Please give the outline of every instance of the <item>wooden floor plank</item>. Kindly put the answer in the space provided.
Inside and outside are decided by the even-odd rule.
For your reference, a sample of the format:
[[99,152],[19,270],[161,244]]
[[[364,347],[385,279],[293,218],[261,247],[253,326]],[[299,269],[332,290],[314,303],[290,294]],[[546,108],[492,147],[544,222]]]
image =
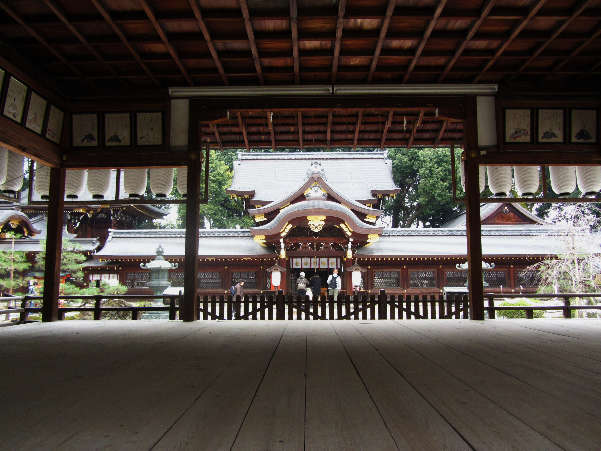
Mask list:
[[233,447],[237,450],[298,450],[304,447],[305,384],[306,348],[307,344],[305,323],[290,323],[287,328],[250,408]]
[[378,450],[397,449],[397,446],[356,373],[330,323],[306,323],[313,327],[308,332],[306,421],[305,426],[305,449],[310,450]]
[[429,336],[430,329],[424,321],[421,326],[397,324],[397,337],[410,348],[443,368],[455,377],[490,400],[564,449],[598,449],[601,442],[601,423],[597,418],[566,402],[558,402],[546,393],[517,379],[506,372],[502,372],[469,356],[456,351],[448,346],[444,346]]
[[394,437],[399,449],[440,450],[440,449],[467,450],[472,449],[423,396],[419,393],[384,360],[357,331],[354,324],[346,323],[336,323],[335,329],[340,336],[341,340],[366,387]]

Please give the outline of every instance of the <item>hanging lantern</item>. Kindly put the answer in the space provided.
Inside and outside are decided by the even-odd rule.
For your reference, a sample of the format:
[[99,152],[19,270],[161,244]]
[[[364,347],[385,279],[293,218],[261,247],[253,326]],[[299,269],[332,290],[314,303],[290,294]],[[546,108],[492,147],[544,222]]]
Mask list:
[[366,272],[366,269],[359,266],[357,262],[353,265],[347,268],[347,271],[351,271],[351,278],[353,290],[358,291],[362,286],[362,272]]
[[534,195],[538,191],[539,185],[539,176],[540,168],[537,166],[514,166],[513,169],[514,170],[515,186],[519,196],[529,196]]
[[172,192],[173,186],[174,168],[152,168],[149,170],[150,176],[150,187],[153,193],[158,197],[162,198],[166,197]]
[[576,166],[577,185],[583,196],[595,196],[601,189],[601,166]]
[[9,151],[8,152],[6,171],[6,178],[1,191],[8,194],[15,195],[20,190],[23,184],[24,172],[24,158],[22,155]]
[[93,199],[104,199],[105,195],[110,187],[111,169],[89,169],[88,172],[87,187]]
[[[486,184],[486,167],[481,165],[479,167],[479,188],[480,192],[484,191]],[[461,159],[460,170],[460,175],[461,185],[465,193],[465,161]]]
[[0,185],[4,184],[6,180],[7,171],[8,153],[9,153],[8,149],[4,148],[5,147],[0,147]]
[[187,195],[187,169],[188,168],[184,167],[182,168],[178,168],[177,171],[177,189],[180,194],[184,197],[188,196]]
[[512,183],[512,170],[511,166],[487,166],[488,183],[491,191],[495,196],[503,197],[507,197],[511,191]]
[[575,167],[571,166],[549,166],[549,170],[552,190],[560,196],[566,196],[572,193],[576,188],[576,174]]
[[74,170],[66,170],[65,186],[65,190],[66,198],[71,199],[77,199],[81,194],[84,188],[87,172],[86,170],[72,169]]
[[146,168],[132,168],[130,169],[123,169],[123,175],[124,191],[128,194],[130,198],[139,198],[145,193],[147,184],[147,172]]
[[273,289],[278,289],[281,285],[282,278],[282,274],[285,270],[285,268],[281,266],[276,263],[272,266],[266,269],[267,272],[271,273],[271,279],[270,277],[271,287]]
[[41,199],[45,200],[49,199],[50,172],[50,167],[36,163],[34,179],[34,192],[41,197]]

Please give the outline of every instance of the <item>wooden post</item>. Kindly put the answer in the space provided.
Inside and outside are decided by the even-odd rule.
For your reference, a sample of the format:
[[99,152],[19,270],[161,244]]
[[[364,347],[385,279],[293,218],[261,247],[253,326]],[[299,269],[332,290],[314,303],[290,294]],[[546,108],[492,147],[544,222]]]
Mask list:
[[101,296],[95,296],[95,299],[93,317],[94,320],[100,320],[101,318]]
[[184,293],[182,305],[180,307],[180,316],[183,321],[189,322],[197,319],[198,306],[196,301],[198,285],[197,277],[198,269],[198,249],[200,218],[200,187],[202,163],[202,154],[198,151],[191,151],[189,154],[189,159],[187,167],[187,191],[186,214],[185,254],[184,269]]
[[467,250],[468,272],[469,300],[470,320],[484,320],[484,309],[482,265],[482,256],[480,210],[479,167],[479,161],[480,157],[477,145],[477,135],[476,101],[474,96],[466,96],[466,116],[464,125],[465,153],[466,217]]
[[493,297],[492,295],[488,297],[488,307],[489,319],[494,319],[496,318],[496,314],[494,306],[494,295]]
[[64,168],[50,168],[50,178],[48,212],[46,247],[46,254],[44,276],[44,286],[42,312],[42,321],[46,322],[59,320],[58,309],[58,303],[60,280],[60,272],[62,248],[62,241],[64,206],[65,182],[65,176],[66,172]]
[[170,297],[169,308],[169,320],[173,321],[174,320],[176,319],[176,296],[172,296]]
[[382,320],[387,319],[387,304],[386,302],[387,298],[386,293],[384,289],[379,290],[378,303],[378,319]]
[[563,315],[564,318],[569,319],[571,318],[570,299],[569,297],[564,297],[563,302],[564,302]]

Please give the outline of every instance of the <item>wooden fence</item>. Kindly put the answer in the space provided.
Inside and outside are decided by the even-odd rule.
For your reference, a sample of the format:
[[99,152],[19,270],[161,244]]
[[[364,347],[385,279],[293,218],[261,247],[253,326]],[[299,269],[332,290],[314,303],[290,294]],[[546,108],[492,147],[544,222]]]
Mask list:
[[[496,319],[496,311],[524,311],[527,319],[534,319],[534,311],[562,311],[563,317],[567,319],[572,317],[572,312],[578,310],[601,310],[601,305],[571,305],[572,300],[582,299],[601,298],[601,293],[561,293],[539,294],[510,294],[486,293],[487,304],[486,308],[489,319]],[[510,306],[499,306],[494,303],[497,300],[517,299],[561,299],[562,304],[546,305]]]

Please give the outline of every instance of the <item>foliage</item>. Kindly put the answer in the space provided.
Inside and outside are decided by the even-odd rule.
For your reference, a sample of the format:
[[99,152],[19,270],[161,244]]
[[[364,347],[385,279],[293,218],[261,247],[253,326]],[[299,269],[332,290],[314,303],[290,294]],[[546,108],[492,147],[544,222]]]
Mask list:
[[[29,261],[25,252],[8,250],[6,251],[0,251],[0,292],[6,293],[17,294],[15,290],[24,287],[25,282],[21,274],[26,271],[31,267],[31,263]],[[8,232],[6,236],[7,240],[20,238],[13,233]]]
[[[86,256],[82,252],[81,246],[71,240],[63,239],[61,257],[61,273],[70,275],[69,280],[73,283],[82,285],[84,276],[83,272],[82,265],[86,260]],[[45,252],[41,252],[36,255],[36,265],[40,271],[44,271],[45,263],[46,256]],[[42,240],[41,247],[44,250],[46,245],[45,240]]]
[[[522,318],[526,318],[526,312],[523,310],[500,310],[496,312],[497,316],[498,316],[510,319]],[[523,299],[518,301],[510,302],[507,301],[500,304],[500,306],[528,306],[533,305]],[[541,310],[534,310],[533,315],[534,318],[543,318],[545,313]]]
[[[392,162],[392,170],[395,183],[401,190],[395,197],[384,204],[384,212],[392,217],[392,227],[409,227],[422,226],[439,227],[448,220],[462,212],[464,208],[462,204],[455,203],[452,198],[452,182],[450,153],[448,149],[417,149],[413,148],[409,149],[390,149],[388,155]],[[459,161],[457,157],[456,162],[456,173],[459,174]],[[462,189],[458,183],[458,190]]]

